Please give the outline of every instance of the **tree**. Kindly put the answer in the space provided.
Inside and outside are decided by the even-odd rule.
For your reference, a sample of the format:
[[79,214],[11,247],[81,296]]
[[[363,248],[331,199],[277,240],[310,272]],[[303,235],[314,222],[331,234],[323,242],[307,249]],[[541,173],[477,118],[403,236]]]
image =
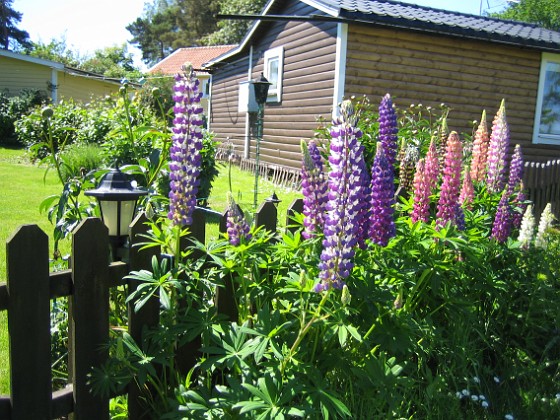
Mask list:
[[501,12],[494,13],[490,14],[491,17],[528,22],[533,23],[548,29],[558,31],[560,30],[560,0],[521,0],[515,3],[510,2],[508,7]]
[[32,43],[25,51],[25,53],[31,56],[64,64],[70,67],[79,68],[82,61],[78,54],[72,51],[67,45],[65,37],[61,37],[60,39],[53,38],[48,44],[42,43],[44,42]]
[[22,47],[24,48],[30,46],[29,36],[28,32],[17,28],[16,24],[21,23],[22,13],[16,11],[12,8],[13,0],[0,0],[0,47],[9,51],[10,47],[14,48]]
[[116,78],[136,78],[140,77],[140,72],[134,65],[134,60],[132,54],[128,52],[126,44],[119,46],[106,47],[95,51],[92,57],[87,58],[80,64],[79,69],[99,74],[107,77]]
[[[205,38],[205,44],[210,45],[235,44],[240,42],[250,26],[253,22],[249,20],[228,20],[220,20],[217,25],[219,29]],[[236,14],[240,15],[247,14],[259,14],[267,0],[219,0],[219,6],[220,14]]]
[[162,59],[178,48],[200,44],[203,37],[216,30],[216,22],[214,16],[216,8],[216,0],[157,0],[152,4],[146,6],[143,15],[130,24],[126,28],[133,36],[131,43],[137,45],[142,52],[142,60],[149,65],[154,64]]

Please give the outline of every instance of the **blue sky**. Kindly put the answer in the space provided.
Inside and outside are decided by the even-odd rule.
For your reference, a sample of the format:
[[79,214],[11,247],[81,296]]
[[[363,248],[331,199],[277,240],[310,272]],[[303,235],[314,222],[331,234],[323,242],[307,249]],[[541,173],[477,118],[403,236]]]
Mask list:
[[[14,0],[13,9],[23,13],[22,21],[19,27],[29,32],[32,41],[48,43],[52,38],[59,39],[65,37],[68,47],[82,55],[87,55],[98,49],[115,45],[120,45],[131,39],[130,33],[126,30],[126,26],[142,15],[145,0]],[[506,0],[475,0],[422,0],[412,1],[402,0],[408,3],[415,3],[421,5],[473,14],[479,14],[480,10],[498,11],[506,5]],[[139,52],[129,49],[138,56]]]

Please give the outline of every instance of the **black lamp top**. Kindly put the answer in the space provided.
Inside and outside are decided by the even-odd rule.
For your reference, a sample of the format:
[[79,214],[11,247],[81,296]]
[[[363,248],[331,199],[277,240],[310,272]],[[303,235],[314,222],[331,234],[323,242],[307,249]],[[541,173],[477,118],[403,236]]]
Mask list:
[[147,195],[148,191],[133,186],[130,177],[126,174],[122,172],[118,169],[112,169],[104,175],[100,182],[98,187],[84,192],[85,196],[92,196],[98,199],[109,201],[122,201],[135,200],[142,196]]
[[261,105],[265,103],[268,95],[268,91],[271,84],[265,77],[263,73],[261,73],[260,78],[252,80],[252,84],[254,85],[256,102]]

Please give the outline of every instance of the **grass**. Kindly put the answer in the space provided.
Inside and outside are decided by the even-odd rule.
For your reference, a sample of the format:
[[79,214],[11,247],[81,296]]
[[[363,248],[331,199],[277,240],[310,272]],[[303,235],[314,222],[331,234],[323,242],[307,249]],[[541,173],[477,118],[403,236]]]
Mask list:
[[[24,151],[15,149],[0,148],[0,240],[4,244],[21,224],[35,223],[48,234],[50,238],[49,242],[52,250],[52,227],[45,215],[39,212],[39,205],[43,199],[49,195],[59,193],[61,188],[53,172],[49,173],[43,181],[45,169],[30,164],[26,159]],[[253,200],[254,176],[235,167],[231,167],[232,190],[235,200],[248,213],[253,212]],[[275,192],[282,201],[278,206],[279,226],[285,225],[285,216],[288,207],[295,198],[302,197],[300,193],[289,189],[276,187],[268,181],[259,179],[258,204]],[[7,331],[7,317],[5,311],[0,311],[0,394],[9,394],[9,339]],[[226,209],[229,186],[228,167],[221,167],[220,173],[214,183],[209,203],[212,209],[222,212]],[[6,278],[6,250],[3,244],[0,248],[0,282],[4,282]],[[208,227],[208,237],[212,238],[218,235],[217,224]],[[63,254],[69,250],[69,243],[62,243],[61,247]]]

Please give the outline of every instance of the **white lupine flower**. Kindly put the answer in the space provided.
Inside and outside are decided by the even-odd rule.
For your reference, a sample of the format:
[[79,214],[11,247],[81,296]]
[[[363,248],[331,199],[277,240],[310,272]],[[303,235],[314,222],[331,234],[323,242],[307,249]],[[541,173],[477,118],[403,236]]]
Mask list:
[[505,420],[514,420],[514,416],[510,414],[507,414],[504,416]]
[[496,376],[493,377],[495,378],[493,378],[495,382],[495,383],[499,384],[500,382],[500,378]]
[[472,395],[471,397],[472,401],[476,401],[475,402],[479,400],[479,397],[476,395]]
[[518,240],[521,244],[522,248],[528,248],[532,240],[534,235],[535,219],[533,213],[532,205],[528,205],[525,212],[521,223],[519,235]]
[[481,404],[482,407],[486,409],[487,408],[489,407],[489,403],[486,401],[482,401]]
[[474,376],[476,377],[473,377],[473,381],[478,384],[480,383],[480,380],[478,376]]
[[547,230],[551,227],[554,220],[554,216],[551,209],[551,205],[549,202],[545,207],[541,215],[539,222],[537,233],[535,240],[535,246],[538,248],[546,248],[547,242],[546,236]]

